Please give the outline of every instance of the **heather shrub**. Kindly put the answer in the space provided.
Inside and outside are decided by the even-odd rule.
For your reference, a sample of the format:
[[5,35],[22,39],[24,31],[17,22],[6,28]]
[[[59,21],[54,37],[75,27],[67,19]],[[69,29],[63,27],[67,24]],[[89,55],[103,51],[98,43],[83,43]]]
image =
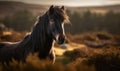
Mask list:
[[100,32],[96,34],[96,37],[100,40],[109,40],[113,39],[113,36],[111,34],[103,32]]
[[119,71],[120,69],[120,47],[110,47],[108,48],[104,48],[103,47],[102,52],[96,54],[92,54],[94,55],[88,57],[88,58],[85,59],[87,60],[82,61],[88,64],[89,65],[94,65],[96,69],[96,71]]
[[72,51],[67,51],[63,54],[67,57],[71,59],[69,60],[75,60],[80,57],[83,58],[87,57],[88,55],[86,52],[80,49],[75,49]]

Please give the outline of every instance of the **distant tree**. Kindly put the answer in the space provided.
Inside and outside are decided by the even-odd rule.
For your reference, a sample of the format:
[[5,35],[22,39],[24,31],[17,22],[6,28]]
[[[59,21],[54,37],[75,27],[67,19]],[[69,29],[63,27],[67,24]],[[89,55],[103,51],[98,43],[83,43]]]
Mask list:
[[[69,24],[65,25],[65,30],[70,33],[73,34],[77,34],[87,32],[101,31],[105,31],[111,33],[119,33],[120,27],[120,13],[116,13],[112,11],[108,11],[108,12],[104,14],[94,13],[90,12],[89,10],[85,12],[72,12],[69,10],[67,10],[67,13],[70,18],[70,20],[71,24]],[[26,10],[21,10],[23,11],[19,11],[15,13],[15,14],[11,16],[7,16],[3,19],[0,19],[0,23],[1,21],[6,27],[11,28],[17,31],[29,31],[33,25],[35,21],[36,18],[34,16],[30,11]]]
[[72,24],[72,26],[71,31],[72,29],[71,33],[73,34],[77,34],[87,32],[102,31],[104,31],[112,33],[119,33],[120,27],[120,13],[114,13],[113,11],[109,11],[105,14],[93,13],[88,10],[88,11],[82,13],[76,12],[72,13],[71,16],[70,20]]
[[33,24],[34,18],[32,14],[32,13],[27,10],[22,10],[24,11],[20,11],[13,15],[12,24],[11,23],[12,27],[14,27],[15,30],[19,31],[30,30],[30,29]]
[[67,14],[69,17],[70,22],[69,23],[64,25],[65,29],[65,32],[69,34],[70,34],[72,30],[72,26],[71,21],[72,14],[70,10],[66,10]]
[[6,26],[13,29],[17,31],[28,31],[31,29],[31,25],[32,27],[35,19],[35,18],[31,12],[27,10],[21,10],[23,11],[19,11],[14,14],[15,15],[8,17],[10,16],[6,16],[3,22]]
[[6,27],[11,28],[12,28],[11,25],[12,21],[12,17],[8,16],[6,16],[3,21],[3,23]]
[[0,32],[3,31],[7,30],[6,26],[4,24],[0,23]]
[[80,32],[80,28],[82,28],[80,24],[81,22],[81,17],[79,13],[78,12],[74,12],[72,16],[71,17],[72,29],[72,34],[79,32]]

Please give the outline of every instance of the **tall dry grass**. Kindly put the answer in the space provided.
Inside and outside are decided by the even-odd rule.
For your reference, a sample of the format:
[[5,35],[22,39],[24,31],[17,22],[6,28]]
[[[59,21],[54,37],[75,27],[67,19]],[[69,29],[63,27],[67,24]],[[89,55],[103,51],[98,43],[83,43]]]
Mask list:
[[39,60],[39,58],[35,55],[30,54],[27,58],[25,64],[24,62],[20,62],[13,60],[13,61],[8,64],[10,65],[4,65],[0,64],[0,71],[86,71],[90,70],[91,71],[95,71],[95,70],[94,66],[91,66],[83,64],[79,62],[73,63],[75,62],[73,62],[66,64],[62,64],[62,62],[57,62],[54,64],[53,64],[48,60]]
[[[13,59],[13,61],[8,64],[10,65],[4,65],[0,63],[0,71],[119,71],[120,69],[120,46],[118,45],[109,45],[109,44],[106,46],[102,46],[102,48],[97,49],[87,46],[85,47],[89,50],[87,52],[83,50],[79,49],[76,49],[72,51],[66,51],[62,57],[62,59],[59,59],[57,55],[57,58],[55,64],[53,64],[48,60],[39,60],[39,59],[36,54],[31,54],[27,57],[26,62],[19,61],[19,62]],[[69,41],[68,41],[69,43],[67,44],[71,44],[71,42],[82,43],[86,42],[84,41],[86,40],[91,42],[95,42],[97,43],[102,40],[108,41],[112,41],[119,42],[119,35],[113,35],[106,33],[108,34],[98,33],[94,33],[92,34],[88,33],[86,34],[78,35],[74,36],[68,35]],[[0,35],[1,42],[2,41],[18,41],[24,38],[26,32],[21,33],[12,31],[11,34],[7,34],[7,35],[4,34]]]

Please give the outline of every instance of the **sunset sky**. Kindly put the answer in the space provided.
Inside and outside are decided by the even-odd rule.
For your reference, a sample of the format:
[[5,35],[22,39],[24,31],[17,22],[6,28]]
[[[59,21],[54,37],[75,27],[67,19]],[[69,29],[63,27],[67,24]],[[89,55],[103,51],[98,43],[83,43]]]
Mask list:
[[116,4],[120,4],[120,0],[0,0],[1,1],[16,1],[28,3],[37,4],[41,4],[52,5],[50,4],[56,5],[60,5],[73,6],[98,6],[107,5]]

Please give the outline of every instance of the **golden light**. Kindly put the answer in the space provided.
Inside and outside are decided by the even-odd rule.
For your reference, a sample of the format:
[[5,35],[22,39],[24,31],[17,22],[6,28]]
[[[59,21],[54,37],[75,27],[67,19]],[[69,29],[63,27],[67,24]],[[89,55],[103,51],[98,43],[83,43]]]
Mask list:
[[76,7],[77,6],[100,6],[107,5],[120,4],[120,0],[10,0],[13,1],[18,1],[27,3],[36,4],[49,5],[53,5],[51,4],[55,5],[59,5],[72,6]]

